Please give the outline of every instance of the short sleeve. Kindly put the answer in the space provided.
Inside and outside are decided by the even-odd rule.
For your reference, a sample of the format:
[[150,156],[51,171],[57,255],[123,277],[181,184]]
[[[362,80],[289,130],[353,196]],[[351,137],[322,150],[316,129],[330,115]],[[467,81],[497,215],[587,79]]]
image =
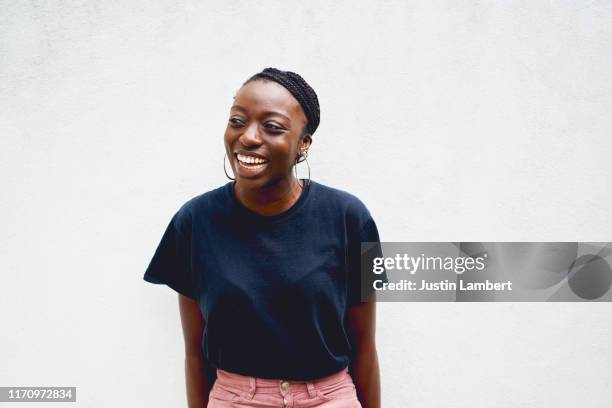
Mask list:
[[143,277],[145,281],[156,284],[165,284],[177,292],[192,299],[197,300],[197,294],[196,287],[191,266],[191,234],[189,221],[180,210],[173,217],[168,225]]
[[348,263],[349,267],[347,303],[349,307],[360,303],[369,299],[374,290],[374,285],[375,281],[379,280],[383,282],[388,282],[386,271],[383,270],[382,273],[374,273],[371,266],[375,257],[383,257],[378,230],[375,222],[370,216],[359,231],[356,237],[349,238]]

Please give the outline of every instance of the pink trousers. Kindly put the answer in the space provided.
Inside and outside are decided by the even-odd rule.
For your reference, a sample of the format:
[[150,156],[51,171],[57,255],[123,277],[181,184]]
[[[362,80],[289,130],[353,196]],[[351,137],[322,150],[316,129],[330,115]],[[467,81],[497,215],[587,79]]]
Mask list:
[[210,392],[208,408],[362,408],[357,396],[355,386],[347,367],[337,373],[311,381],[298,381],[278,379],[265,379],[240,375],[217,369],[217,378]]

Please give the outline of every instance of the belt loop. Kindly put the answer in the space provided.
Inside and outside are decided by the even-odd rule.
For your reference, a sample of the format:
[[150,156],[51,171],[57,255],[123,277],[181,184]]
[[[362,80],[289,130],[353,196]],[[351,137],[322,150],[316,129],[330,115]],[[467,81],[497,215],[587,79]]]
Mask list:
[[257,388],[256,383],[256,378],[252,376],[249,376],[249,389],[246,394],[245,397],[246,399],[250,400],[253,398]]
[[317,395],[315,387],[313,382],[311,381],[307,381],[306,383],[308,391],[309,397],[312,398],[316,397]]

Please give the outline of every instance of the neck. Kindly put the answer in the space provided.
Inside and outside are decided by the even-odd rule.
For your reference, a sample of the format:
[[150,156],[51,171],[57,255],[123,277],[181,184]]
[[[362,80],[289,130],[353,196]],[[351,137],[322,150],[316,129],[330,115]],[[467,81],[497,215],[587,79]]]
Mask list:
[[257,214],[269,216],[278,214],[287,210],[299,199],[303,186],[301,181],[299,181],[292,175],[275,183],[261,187],[252,187],[237,180],[235,186],[234,193],[237,199],[246,207]]

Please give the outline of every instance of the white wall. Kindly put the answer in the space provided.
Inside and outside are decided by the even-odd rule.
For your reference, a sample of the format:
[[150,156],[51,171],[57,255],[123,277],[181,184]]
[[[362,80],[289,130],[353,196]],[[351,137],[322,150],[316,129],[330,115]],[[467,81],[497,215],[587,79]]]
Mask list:
[[[184,405],[183,349],[176,295],[168,287],[146,284],[141,277],[172,214],[187,199],[225,183],[222,138],[232,95],[244,79],[268,65],[300,72],[318,92],[323,116],[309,156],[314,180],[355,193],[371,209],[385,241],[610,241],[612,237],[612,80],[612,3],[604,1],[394,1],[212,2],[170,1],[0,1],[0,179],[2,183],[0,257],[1,385],[77,385],[77,407],[130,406],[164,407]],[[612,354],[610,304],[537,303],[433,304],[378,304],[378,342],[385,407],[609,407]]]

